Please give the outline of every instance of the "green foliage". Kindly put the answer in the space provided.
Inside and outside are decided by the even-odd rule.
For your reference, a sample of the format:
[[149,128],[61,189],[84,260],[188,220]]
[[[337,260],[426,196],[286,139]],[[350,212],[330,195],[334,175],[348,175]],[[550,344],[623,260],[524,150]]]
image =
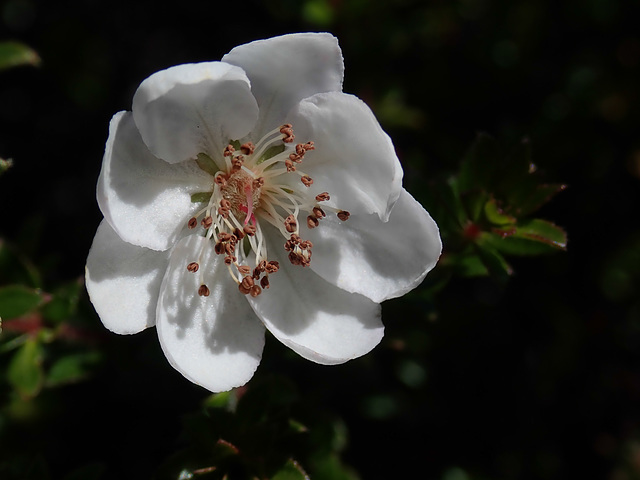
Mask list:
[[41,60],[37,53],[32,49],[22,43],[14,41],[5,41],[0,43],[0,71],[14,67],[25,65],[39,66]]
[[205,402],[202,411],[188,416],[184,422],[185,435],[190,441],[190,445],[167,460],[158,473],[159,479],[189,479],[193,478],[214,479],[248,479],[259,478],[277,480],[302,480],[310,478],[317,480],[352,480],[356,478],[341,461],[339,455],[345,444],[344,431],[340,423],[316,407],[312,409],[302,403],[299,393],[290,381],[280,377],[269,377],[260,381],[252,381],[250,385],[233,391],[210,396]]
[[547,254],[565,250],[567,246],[567,234],[562,228],[548,221],[530,216],[564,189],[566,185],[544,183],[532,162],[531,145],[528,140],[523,141],[512,155],[504,155],[495,140],[485,134],[480,134],[463,159],[457,174],[433,185],[430,210],[440,225],[445,250],[441,262],[451,273],[463,276],[490,276],[504,280],[514,272],[504,256],[530,256]]

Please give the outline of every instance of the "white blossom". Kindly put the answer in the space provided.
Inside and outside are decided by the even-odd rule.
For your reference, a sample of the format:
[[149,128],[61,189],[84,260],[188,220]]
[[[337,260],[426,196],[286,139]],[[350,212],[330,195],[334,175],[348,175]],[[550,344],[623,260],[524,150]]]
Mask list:
[[134,95],[132,112],[118,112],[112,119],[96,194],[104,219],[98,229],[87,261],[86,282],[89,295],[104,325],[113,332],[131,335],[155,324],[163,350],[171,364],[188,379],[212,391],[223,391],[247,383],[260,363],[266,329],[301,356],[320,364],[339,364],[368,353],[384,336],[379,302],[402,295],[418,285],[440,256],[441,244],[437,226],[426,211],[402,187],[402,170],[391,141],[368,108],[360,99],[342,92],[343,60],[337,41],[332,35],[311,33],[281,36],[236,47],[219,62],[180,65],[156,73],[143,81]]

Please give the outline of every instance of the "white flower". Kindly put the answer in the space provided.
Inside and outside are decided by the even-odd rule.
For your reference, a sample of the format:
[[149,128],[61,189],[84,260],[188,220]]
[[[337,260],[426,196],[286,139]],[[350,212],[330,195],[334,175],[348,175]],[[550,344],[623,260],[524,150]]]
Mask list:
[[440,257],[441,245],[437,226],[425,210],[401,187],[402,170],[391,142],[365,104],[356,97],[342,93],[343,63],[337,40],[329,34],[286,35],[239,46],[217,62],[181,65],[159,72],[144,80],[134,95],[132,112],[118,112],[112,119],[97,190],[98,203],[105,218],[98,229],[87,261],[86,280],[89,295],[105,327],[119,334],[133,334],[155,324],[163,350],[171,364],[188,379],[212,391],[224,391],[248,382],[260,362],[266,329],[303,357],[321,364],[339,364],[369,352],[384,336],[379,302],[404,294],[418,285]]

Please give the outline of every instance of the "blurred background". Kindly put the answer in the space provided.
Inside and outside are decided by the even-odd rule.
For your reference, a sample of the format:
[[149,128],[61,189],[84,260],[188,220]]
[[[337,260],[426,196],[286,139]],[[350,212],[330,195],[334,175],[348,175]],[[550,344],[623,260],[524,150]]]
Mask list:
[[[294,393],[289,408],[303,418],[331,418],[333,447],[351,478],[504,479],[599,478],[617,480],[640,478],[640,137],[640,59],[639,2],[616,0],[492,0],[424,1],[309,0],[134,2],[3,0],[0,4],[0,40],[17,40],[35,49],[42,62],[0,72],[0,157],[13,159],[14,166],[0,177],[0,285],[26,285],[68,306],[14,325],[5,320],[0,368],[15,372],[17,345],[9,342],[35,331],[54,332],[55,342],[42,337],[34,351],[41,377],[30,390],[10,375],[0,385],[0,478],[153,478],[172,455],[190,442],[184,433],[185,417],[199,410],[208,393],[191,384],[169,366],[160,350],[154,329],[131,337],[115,336],[103,329],[81,286],[85,259],[101,216],[94,197],[110,116],[128,108],[138,84],[155,71],[181,63],[217,60],[236,45],[281,34],[305,31],[329,31],[339,38],[345,60],[345,91],[365,99],[393,140],[405,170],[404,186],[445,226],[445,213],[433,204],[432,187],[455,175],[480,131],[494,138],[500,153],[508,156],[526,137],[538,173],[545,181],[568,186],[535,214],[566,230],[568,250],[541,256],[508,257],[513,272],[506,281],[493,276],[445,275],[447,243],[443,260],[419,290],[383,305],[386,339],[373,353],[339,367],[322,367],[302,360],[270,337],[255,383],[277,376]],[[68,374],[68,358],[79,359]],[[445,239],[456,234],[442,229]]]

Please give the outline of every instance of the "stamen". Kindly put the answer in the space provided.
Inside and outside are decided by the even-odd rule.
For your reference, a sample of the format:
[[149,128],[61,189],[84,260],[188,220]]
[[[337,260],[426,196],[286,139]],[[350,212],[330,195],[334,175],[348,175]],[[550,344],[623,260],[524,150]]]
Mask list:
[[316,201],[320,202],[322,201],[326,201],[330,200],[330,196],[328,192],[323,192],[315,196]]
[[210,291],[208,287],[204,284],[203,284],[199,287],[198,292],[198,294],[201,296],[207,297],[210,295]]
[[189,272],[194,273],[198,271],[199,269],[199,264],[196,262],[192,262],[188,264],[187,269]]
[[309,229],[312,229],[318,226],[319,224],[319,222],[317,218],[313,216],[309,215],[307,218],[307,225]]
[[289,233],[294,233],[297,229],[297,223],[296,219],[293,215],[289,215],[285,220],[284,222],[285,228]]
[[195,217],[191,217],[193,218],[190,218],[187,225],[189,229],[194,229],[197,225],[198,223],[196,218]]
[[350,216],[350,212],[341,210],[337,212],[337,214],[338,218],[342,221],[347,221]]
[[307,175],[305,175],[301,177],[302,184],[303,183],[306,187],[310,187],[313,183],[313,179]]

